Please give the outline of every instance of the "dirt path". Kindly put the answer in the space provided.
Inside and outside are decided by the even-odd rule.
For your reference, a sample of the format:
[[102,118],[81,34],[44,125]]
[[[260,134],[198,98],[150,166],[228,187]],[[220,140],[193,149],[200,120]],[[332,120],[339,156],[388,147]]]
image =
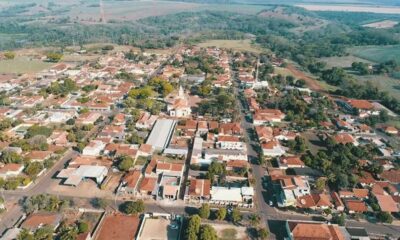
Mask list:
[[316,79],[311,78],[291,64],[288,64],[287,67],[288,70],[292,73],[295,78],[300,79],[304,79],[309,88],[315,91],[324,91],[324,90],[321,86]]

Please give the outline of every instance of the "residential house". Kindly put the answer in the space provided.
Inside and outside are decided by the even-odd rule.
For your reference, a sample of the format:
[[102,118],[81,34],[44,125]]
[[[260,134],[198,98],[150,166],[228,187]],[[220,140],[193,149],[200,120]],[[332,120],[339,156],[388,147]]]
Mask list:
[[261,147],[263,151],[264,156],[269,157],[275,157],[284,155],[286,152],[285,148],[276,140],[271,140],[273,141],[266,142],[261,144]]
[[30,232],[34,232],[38,229],[42,228],[44,226],[51,226],[55,231],[60,224],[62,219],[62,215],[59,213],[42,213],[38,212],[36,213],[32,213],[24,220],[20,226],[20,228],[26,229],[30,231]]
[[367,206],[363,201],[354,199],[345,199],[344,202],[347,209],[350,214],[359,213],[363,213],[368,211],[368,207]]
[[229,149],[244,150],[245,148],[245,143],[241,141],[239,137],[235,136],[218,136],[217,145],[219,148],[224,149]]
[[82,155],[91,156],[99,156],[100,154],[104,149],[106,145],[104,142],[97,140],[91,140],[88,145],[83,149],[82,154]]
[[13,163],[3,164],[3,162],[0,166],[0,178],[6,179],[10,177],[14,177],[20,175],[22,172],[24,168],[24,165],[22,164]]
[[134,170],[127,173],[126,173],[124,177],[122,178],[121,185],[119,188],[119,191],[122,192],[129,194],[136,195],[138,189],[139,183],[143,176],[141,170]]
[[208,202],[210,199],[210,193],[211,183],[209,179],[190,179],[189,187],[187,185],[184,199],[186,202],[193,203],[191,202],[197,203]]
[[297,203],[297,198],[310,194],[310,186],[308,182],[305,177],[295,176],[293,177],[283,177],[279,179],[280,192],[278,195],[278,206],[281,207],[295,206]]
[[299,156],[281,156],[278,161],[279,168],[283,169],[292,168],[301,168],[305,167],[305,165],[303,161],[301,160]]
[[291,221],[286,221],[286,228],[288,239],[293,240],[315,239],[338,240],[345,240],[346,236],[344,232],[336,225],[332,225],[324,223],[318,222],[313,222]]
[[256,126],[272,123],[276,122],[280,122],[285,118],[285,114],[283,113],[278,109],[260,109],[256,111],[255,112],[253,116],[253,124]]

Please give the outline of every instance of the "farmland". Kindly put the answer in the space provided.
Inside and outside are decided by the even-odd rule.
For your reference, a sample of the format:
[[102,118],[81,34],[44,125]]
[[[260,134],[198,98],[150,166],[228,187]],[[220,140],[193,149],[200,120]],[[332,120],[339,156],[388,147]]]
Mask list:
[[400,62],[400,45],[393,45],[389,46],[380,46],[354,47],[349,49],[348,52],[351,54],[360,58],[363,58],[370,61],[377,62],[384,62],[390,60],[395,60],[399,62]]
[[214,47],[232,49],[238,51],[246,51],[258,53],[261,52],[261,48],[253,44],[252,43],[250,39],[245,39],[247,40],[211,40],[204,42],[198,44],[198,46],[203,47]]
[[398,24],[398,22],[396,21],[386,20],[382,20],[384,21],[375,22],[363,25],[364,27],[379,28],[391,28]]
[[400,14],[400,8],[398,7],[382,7],[370,6],[364,5],[366,6],[345,5],[334,5],[314,4],[298,4],[297,6],[305,8],[306,10],[313,11],[335,11],[356,12],[367,12],[387,14]]

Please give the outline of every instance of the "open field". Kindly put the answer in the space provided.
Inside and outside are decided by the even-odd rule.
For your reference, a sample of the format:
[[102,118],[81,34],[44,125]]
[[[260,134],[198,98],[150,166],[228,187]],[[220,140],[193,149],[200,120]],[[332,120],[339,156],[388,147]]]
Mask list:
[[391,28],[397,25],[399,23],[396,21],[389,20],[385,20],[383,21],[375,22],[363,25],[365,27],[375,28],[380,29]]
[[250,39],[245,39],[247,40],[211,40],[197,44],[198,46],[203,47],[215,47],[222,48],[231,49],[239,51],[246,51],[258,53],[262,52],[262,48],[252,44]]
[[308,75],[302,71],[292,64],[288,64],[287,69],[289,71],[290,75],[294,76],[297,79],[304,79],[308,88],[315,91],[332,91],[336,90],[336,86],[332,86],[324,82],[316,80],[314,77]]
[[395,60],[399,62],[400,62],[400,45],[392,45],[388,46],[370,46],[354,47],[349,49],[348,52],[353,55],[360,58],[363,58],[370,61],[377,62],[384,62],[390,60]]
[[372,6],[366,6],[344,5],[334,5],[312,4],[297,4],[296,6],[304,8],[307,10],[314,11],[334,11],[355,12],[370,12],[374,13],[391,14],[400,14],[400,7],[394,7]]
[[373,83],[380,89],[384,91],[386,91],[392,96],[400,100],[400,81],[394,78],[389,77],[384,75],[368,75],[364,76],[354,75],[355,78],[361,82],[361,83],[369,80],[369,81]]
[[374,63],[365,59],[349,55],[350,56],[338,57],[332,57],[320,58],[320,61],[324,62],[327,64],[327,68],[338,67],[347,68],[352,66],[350,65],[354,62],[359,62],[372,63]]
[[[207,4],[186,2],[153,0],[143,1],[131,1],[110,0],[106,1],[103,1],[104,17],[106,21],[115,20],[121,21],[132,20],[136,20],[148,17],[156,16],[160,16],[182,12],[193,12],[205,10],[224,11],[246,14],[256,14],[262,10],[271,8],[270,6],[238,4]],[[89,23],[99,23],[101,18],[99,1],[88,1],[84,2],[76,0],[72,0],[61,2],[57,2],[56,6],[51,8],[47,8],[47,1],[41,0],[24,0],[23,3],[36,3],[37,6],[29,7],[22,13],[16,14],[22,16],[32,16],[40,14],[44,14],[48,15],[41,19],[61,18],[68,17],[74,20]],[[11,6],[14,4],[9,2],[7,6]]]
[[219,237],[220,238],[223,240],[228,240],[248,239],[246,232],[246,228],[244,227],[236,226],[228,224],[225,224],[213,223],[213,226],[216,230]]
[[52,66],[54,64],[45,62],[36,59],[32,59],[28,57],[16,57],[15,59],[11,60],[4,60],[0,61],[0,73],[14,73],[18,74],[29,73],[36,73],[48,68]]

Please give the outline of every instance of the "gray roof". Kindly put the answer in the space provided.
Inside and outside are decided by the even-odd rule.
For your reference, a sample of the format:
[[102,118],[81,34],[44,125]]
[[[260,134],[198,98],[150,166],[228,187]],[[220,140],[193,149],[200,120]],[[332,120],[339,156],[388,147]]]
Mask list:
[[176,124],[176,120],[166,119],[159,119],[155,124],[145,144],[149,144],[153,146],[153,148],[158,149],[156,150],[161,150],[165,149],[168,145],[172,136]]

